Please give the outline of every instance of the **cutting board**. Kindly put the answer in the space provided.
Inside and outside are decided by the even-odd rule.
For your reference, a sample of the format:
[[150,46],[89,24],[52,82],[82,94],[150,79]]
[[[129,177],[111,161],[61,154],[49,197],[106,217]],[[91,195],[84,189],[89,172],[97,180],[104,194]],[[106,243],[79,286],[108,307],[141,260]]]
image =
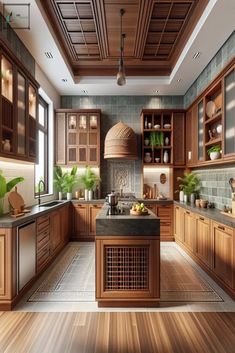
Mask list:
[[9,193],[8,198],[9,202],[11,206],[14,210],[18,210],[18,212],[19,212],[23,211],[25,203],[23,198],[17,191],[17,187],[15,187],[15,190]]

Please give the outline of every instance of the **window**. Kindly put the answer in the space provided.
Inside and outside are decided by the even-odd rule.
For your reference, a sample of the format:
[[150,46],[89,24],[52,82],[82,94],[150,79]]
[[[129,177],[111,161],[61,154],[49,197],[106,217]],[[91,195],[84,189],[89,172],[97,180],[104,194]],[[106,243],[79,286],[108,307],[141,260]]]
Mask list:
[[40,183],[40,194],[48,194],[48,105],[46,101],[39,95],[39,107],[38,128],[38,163],[35,168],[35,195],[37,195],[39,191],[39,183],[41,179],[44,183]]

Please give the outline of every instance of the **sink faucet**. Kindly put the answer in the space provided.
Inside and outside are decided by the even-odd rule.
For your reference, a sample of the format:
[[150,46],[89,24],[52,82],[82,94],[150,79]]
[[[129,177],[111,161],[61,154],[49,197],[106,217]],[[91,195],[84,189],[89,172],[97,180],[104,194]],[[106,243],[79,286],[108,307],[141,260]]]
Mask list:
[[45,184],[43,180],[40,180],[38,184],[38,205],[42,204],[41,203],[41,192],[40,189],[42,183],[45,190]]

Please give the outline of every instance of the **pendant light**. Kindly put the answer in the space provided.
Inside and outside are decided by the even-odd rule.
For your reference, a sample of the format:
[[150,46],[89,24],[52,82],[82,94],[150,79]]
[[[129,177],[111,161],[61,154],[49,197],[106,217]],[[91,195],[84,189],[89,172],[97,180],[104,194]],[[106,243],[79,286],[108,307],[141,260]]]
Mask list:
[[126,80],[125,73],[123,55],[124,57],[124,44],[125,34],[122,33],[122,18],[125,12],[125,10],[124,9],[120,9],[120,54],[119,65],[119,69],[117,75],[117,84],[120,86],[122,86],[126,84]]

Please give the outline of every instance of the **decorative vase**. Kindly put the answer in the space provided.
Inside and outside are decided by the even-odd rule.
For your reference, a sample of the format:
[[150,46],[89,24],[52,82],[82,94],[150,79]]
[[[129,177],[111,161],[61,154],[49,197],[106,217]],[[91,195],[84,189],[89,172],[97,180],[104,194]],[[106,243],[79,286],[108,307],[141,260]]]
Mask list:
[[4,198],[0,198],[0,216],[3,215],[4,211]]
[[151,158],[150,152],[146,152],[145,155],[144,159],[145,163],[150,163],[152,160],[152,156]]
[[9,139],[5,139],[3,142],[3,150],[6,152],[10,152],[11,151],[11,147],[10,140]]
[[90,202],[93,198],[93,190],[89,190],[88,193],[88,199]]
[[84,192],[84,197],[87,202],[89,199],[89,192],[86,188]]
[[168,136],[167,138],[166,136],[165,141],[165,146],[168,146],[170,141]]
[[188,201],[188,195],[184,194],[184,202],[187,203]]
[[179,193],[179,200],[180,202],[184,202],[184,192],[182,189]]
[[195,203],[195,194],[191,193],[193,194],[190,194],[190,203],[193,204]]
[[144,141],[145,146],[148,146],[150,141],[149,140],[147,137]]
[[60,191],[59,190],[58,196],[59,200],[62,200],[63,196],[63,193]]
[[220,158],[220,152],[211,152],[210,154],[210,158],[211,160],[215,160]]
[[67,193],[67,200],[70,200],[68,201],[72,200],[72,193]]
[[164,151],[163,161],[166,165],[169,161],[169,158],[168,151]]

